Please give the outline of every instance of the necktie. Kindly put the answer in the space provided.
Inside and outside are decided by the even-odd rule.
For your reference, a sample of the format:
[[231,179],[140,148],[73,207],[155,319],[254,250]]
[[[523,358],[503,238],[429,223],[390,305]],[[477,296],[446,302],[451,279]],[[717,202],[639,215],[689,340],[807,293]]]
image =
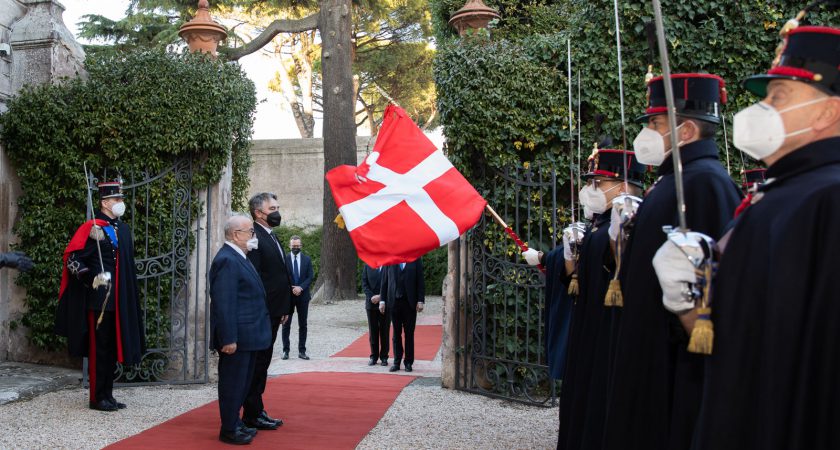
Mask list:
[[400,263],[400,266],[401,270],[404,270],[406,263]]
[[299,283],[299,272],[298,261],[298,257],[296,254],[294,257],[293,264],[293,268],[295,280],[296,283]]

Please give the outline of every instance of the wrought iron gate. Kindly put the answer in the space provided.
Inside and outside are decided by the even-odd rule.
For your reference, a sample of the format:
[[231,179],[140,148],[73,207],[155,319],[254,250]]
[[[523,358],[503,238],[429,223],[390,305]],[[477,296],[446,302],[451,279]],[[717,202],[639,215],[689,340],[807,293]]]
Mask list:
[[[543,277],[538,270],[525,264],[518,249],[500,226],[486,216],[465,237],[466,252],[458,250],[457,254],[466,256],[465,264],[457,263],[456,267],[465,267],[465,273],[455,277],[467,283],[464,289],[457,285],[455,291],[459,293],[459,310],[456,316],[456,387],[466,391],[538,405],[552,406],[556,404],[557,382],[549,377],[546,359],[545,340],[546,309]],[[558,219],[564,211],[558,207],[557,173],[552,166],[510,168],[494,177],[492,190],[494,197],[503,201],[502,205],[493,205],[504,219],[531,247],[547,251],[553,249],[560,233]]]
[[146,350],[138,367],[117,365],[116,381],[122,385],[203,383],[208,382],[209,354],[207,334],[209,330],[209,295],[205,287],[203,274],[209,266],[209,234],[211,197],[209,188],[203,202],[199,197],[192,182],[193,169],[191,159],[187,157],[158,173],[143,171],[123,173],[126,213],[123,219],[131,228],[134,237],[135,261],[140,301],[143,308],[146,337]]

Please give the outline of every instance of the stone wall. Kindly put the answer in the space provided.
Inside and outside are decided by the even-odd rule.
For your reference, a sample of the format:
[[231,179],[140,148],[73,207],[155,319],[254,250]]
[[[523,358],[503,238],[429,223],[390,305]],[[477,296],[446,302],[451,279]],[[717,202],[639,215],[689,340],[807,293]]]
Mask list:
[[[250,171],[250,196],[259,192],[273,192],[277,195],[284,224],[305,227],[318,226],[322,224],[324,183],[324,169],[323,139],[286,139],[282,140],[254,140],[250,153],[253,161]],[[357,137],[357,162],[361,162],[367,154],[369,140],[371,151],[374,143],[369,137]]]
[[[59,82],[66,78],[81,75],[84,53],[81,47],[74,39],[62,20],[63,6],[54,0],[0,0],[0,58],[0,113],[5,113],[7,100],[26,85]],[[0,360],[55,361],[55,356],[38,350],[29,345],[24,327],[18,327],[13,330],[11,324],[24,310],[23,298],[26,294],[13,282],[18,272],[3,268],[0,272]],[[19,180],[2,147],[0,147],[0,252],[8,251],[15,239],[12,230],[17,218],[16,200],[21,193]]]

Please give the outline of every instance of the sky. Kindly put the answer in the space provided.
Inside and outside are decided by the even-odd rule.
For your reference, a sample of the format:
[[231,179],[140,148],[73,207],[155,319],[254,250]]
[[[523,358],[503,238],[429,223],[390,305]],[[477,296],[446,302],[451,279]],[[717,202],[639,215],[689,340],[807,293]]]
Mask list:
[[[254,126],[253,139],[276,139],[297,138],[301,137],[291,112],[284,102],[281,94],[268,90],[268,83],[273,77],[277,69],[268,56],[263,56],[259,51],[240,60],[242,66],[247,75],[255,84],[257,92],[258,103]],[[59,0],[66,8],[63,18],[65,24],[83,45],[90,42],[78,38],[78,23],[83,15],[90,14],[99,14],[113,20],[117,20],[125,16],[125,12],[128,6],[128,0]],[[321,120],[316,120],[316,137],[320,137],[321,129]]]

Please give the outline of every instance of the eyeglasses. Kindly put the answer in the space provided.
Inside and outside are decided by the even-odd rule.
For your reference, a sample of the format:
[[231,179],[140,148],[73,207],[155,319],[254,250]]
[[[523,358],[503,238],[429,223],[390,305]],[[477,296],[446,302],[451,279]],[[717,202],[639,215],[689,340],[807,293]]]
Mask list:
[[255,231],[252,227],[251,229],[245,230],[234,230],[234,232],[248,232],[253,236],[255,235]]

